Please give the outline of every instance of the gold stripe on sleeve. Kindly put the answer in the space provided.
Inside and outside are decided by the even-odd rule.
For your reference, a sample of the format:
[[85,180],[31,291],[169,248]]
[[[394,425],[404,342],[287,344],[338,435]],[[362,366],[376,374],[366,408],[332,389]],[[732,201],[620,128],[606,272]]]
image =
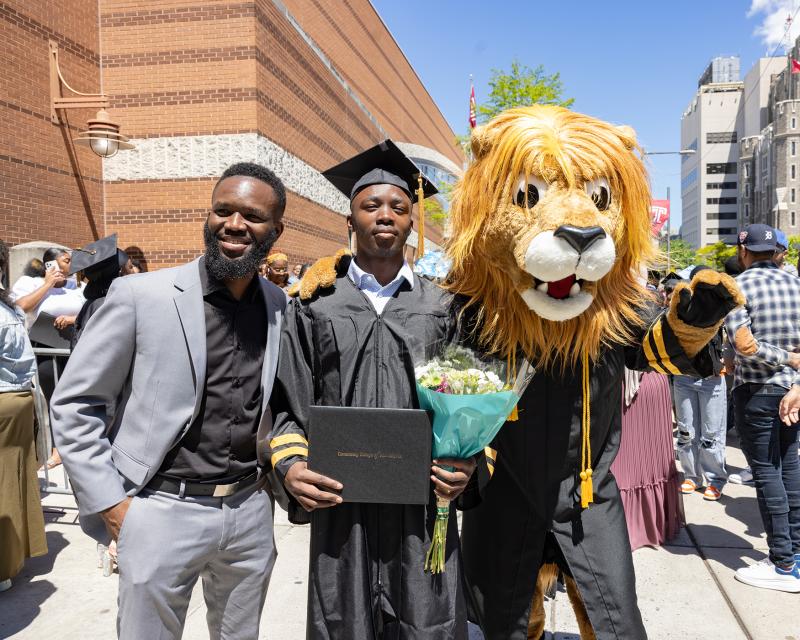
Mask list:
[[492,462],[495,462],[497,457],[497,451],[488,446],[484,448],[484,453],[486,457],[492,460]]
[[299,444],[308,446],[308,442],[306,438],[298,434],[290,433],[273,438],[270,442],[270,448],[273,449],[288,444]]
[[644,352],[649,364],[656,372],[664,374],[668,373],[660,363],[656,356],[650,343],[650,337],[652,332],[652,328],[644,337],[643,344]]
[[271,458],[271,463],[272,467],[276,466],[278,462],[288,457],[295,455],[308,456],[308,448],[303,446],[298,446],[296,447],[290,447],[279,451],[273,454]]
[[653,328],[652,332],[662,364],[668,371],[674,375],[681,375],[680,370],[671,362],[666,349],[663,336],[663,329],[660,320]]

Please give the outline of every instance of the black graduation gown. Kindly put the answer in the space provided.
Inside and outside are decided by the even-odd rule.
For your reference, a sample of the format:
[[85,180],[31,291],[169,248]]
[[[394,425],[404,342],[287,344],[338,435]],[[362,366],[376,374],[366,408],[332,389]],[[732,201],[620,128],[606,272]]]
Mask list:
[[[707,349],[689,362],[662,315],[637,345],[607,347],[590,369],[591,444],[595,502],[586,509],[580,509],[580,473],[582,396],[580,365],[561,374],[537,372],[519,402],[519,421],[505,423],[492,445],[497,454],[490,480],[484,466],[461,500],[479,503],[464,513],[461,540],[465,574],[469,585],[470,619],[481,625],[487,640],[519,640],[527,638],[527,626],[538,569],[543,562],[558,561],[574,576],[598,640],[610,639],[637,640],[647,638],[636,600],[635,578],[625,518],[619,492],[609,468],[619,449],[621,429],[620,391],[625,367],[663,372],[705,372],[709,376],[712,358]],[[550,533],[561,552],[552,553],[546,542]]]
[[[284,316],[280,357],[273,398],[274,428],[270,436],[270,453],[275,470],[281,479],[293,462],[304,458],[309,405],[418,408],[414,384],[414,365],[433,357],[444,340],[450,340],[451,326],[447,309],[447,296],[439,287],[416,277],[413,290],[405,280],[379,317],[364,294],[345,275],[338,278],[333,289],[323,290],[309,301],[293,300]],[[435,515],[435,500],[432,490],[429,506],[378,505],[348,503],[312,512],[307,633],[307,639],[356,640],[466,639],[466,600],[463,587],[455,509],[451,511],[444,574],[434,576],[423,572]],[[289,519],[296,523],[308,522],[308,514],[292,499],[288,503]]]

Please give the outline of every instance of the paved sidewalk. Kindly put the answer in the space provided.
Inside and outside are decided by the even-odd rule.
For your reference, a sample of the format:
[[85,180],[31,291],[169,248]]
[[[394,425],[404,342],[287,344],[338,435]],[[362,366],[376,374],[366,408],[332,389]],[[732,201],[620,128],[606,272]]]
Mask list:
[[[659,549],[641,549],[634,554],[640,604],[650,640],[800,640],[800,594],[787,594],[757,589],[737,583],[732,576],[737,567],[763,558],[766,550],[753,487],[728,485],[719,503],[704,502],[700,493],[684,497],[688,526],[671,544]],[[105,578],[96,566],[95,545],[79,529],[71,497],[51,495],[45,498],[49,556],[29,560],[9,591],[0,595],[0,638],[43,640],[70,638],[78,640],[106,640],[115,637],[117,575]],[[276,640],[300,640],[304,639],[307,572],[306,556],[310,529],[290,525],[282,512],[277,514],[275,530],[279,553],[262,621],[261,638]],[[565,594],[560,592],[554,601],[547,603],[548,627],[554,633],[552,640],[577,640],[577,628]],[[207,638],[203,598],[198,586],[193,596],[184,637],[188,640]],[[729,446],[728,459],[732,473],[745,465],[739,450]]]

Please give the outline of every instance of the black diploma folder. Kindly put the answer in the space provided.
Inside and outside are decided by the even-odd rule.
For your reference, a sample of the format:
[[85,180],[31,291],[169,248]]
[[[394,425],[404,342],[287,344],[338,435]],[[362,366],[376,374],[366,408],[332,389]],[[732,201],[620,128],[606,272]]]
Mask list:
[[340,481],[343,485],[342,496],[344,502],[428,505],[430,488],[432,427],[427,413],[421,410],[320,406],[311,406],[310,412],[308,469]]

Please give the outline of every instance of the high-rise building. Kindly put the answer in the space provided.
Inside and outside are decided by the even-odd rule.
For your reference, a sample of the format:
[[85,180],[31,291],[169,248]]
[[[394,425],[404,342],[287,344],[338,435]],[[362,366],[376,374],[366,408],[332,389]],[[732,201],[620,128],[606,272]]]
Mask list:
[[738,141],[744,128],[744,114],[741,108],[744,85],[739,79],[738,58],[718,58],[713,60],[701,77],[698,90],[681,117],[681,149],[693,149],[695,154],[682,156],[681,178],[682,212],[681,237],[695,247],[700,247],[720,241],[731,242],[735,240],[737,229],[737,177]]
[[[798,214],[800,210],[800,78],[791,72],[789,57],[797,59],[800,49],[798,38],[789,56],[770,59],[770,64],[758,73],[760,94],[762,102],[760,128],[753,130],[747,128],[746,136],[740,143],[739,172],[739,227],[756,222],[778,227],[791,236],[800,233]],[[763,101],[765,86],[768,98]]]

